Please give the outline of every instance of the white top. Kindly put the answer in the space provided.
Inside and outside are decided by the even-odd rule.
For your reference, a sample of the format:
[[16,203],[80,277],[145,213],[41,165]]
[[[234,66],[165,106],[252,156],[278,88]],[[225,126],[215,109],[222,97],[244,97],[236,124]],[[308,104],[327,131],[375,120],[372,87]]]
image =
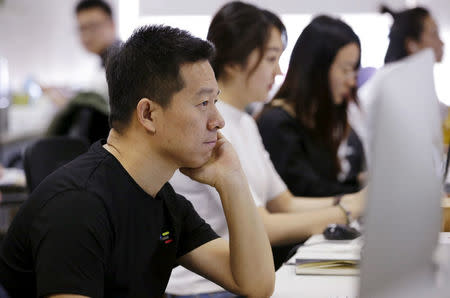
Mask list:
[[[218,101],[217,107],[225,121],[225,126],[221,132],[232,144],[237,153],[251,188],[257,206],[264,206],[269,201],[288,189],[276,171],[264,146],[254,119],[247,114],[223,102]],[[185,196],[194,205],[195,209],[206,222],[210,224],[217,234],[226,239],[229,235],[226,222],[219,195],[213,187],[195,182],[177,171],[170,181],[176,192]],[[224,291],[221,287],[180,266],[173,270],[166,292],[175,295],[186,295]]]

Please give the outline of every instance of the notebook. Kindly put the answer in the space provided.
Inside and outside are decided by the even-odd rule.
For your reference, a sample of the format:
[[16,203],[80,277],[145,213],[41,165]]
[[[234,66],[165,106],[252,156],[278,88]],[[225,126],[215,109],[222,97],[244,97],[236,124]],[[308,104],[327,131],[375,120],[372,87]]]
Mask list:
[[357,259],[318,259],[296,259],[296,267],[295,271],[297,275],[359,275],[359,260]]

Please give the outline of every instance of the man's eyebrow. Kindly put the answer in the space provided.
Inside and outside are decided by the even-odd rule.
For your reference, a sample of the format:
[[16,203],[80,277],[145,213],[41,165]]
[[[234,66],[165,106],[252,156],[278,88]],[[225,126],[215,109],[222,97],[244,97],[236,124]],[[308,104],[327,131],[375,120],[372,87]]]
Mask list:
[[[216,89],[214,88],[203,88],[199,90],[196,94],[198,96],[213,94]],[[217,90],[217,92],[216,96],[220,94],[220,90]]]

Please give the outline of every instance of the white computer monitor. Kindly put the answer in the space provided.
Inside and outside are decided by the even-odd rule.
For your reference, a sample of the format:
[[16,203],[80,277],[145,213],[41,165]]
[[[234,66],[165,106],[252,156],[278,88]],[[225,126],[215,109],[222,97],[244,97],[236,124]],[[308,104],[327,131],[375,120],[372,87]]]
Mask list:
[[368,83],[366,95],[370,97],[370,108],[367,112],[369,132],[368,137],[369,155],[369,181],[367,207],[364,220],[365,224],[364,245],[362,252],[360,290],[360,298],[399,297],[437,297],[432,257],[438,242],[441,219],[441,191],[442,187],[441,166],[441,135],[438,102],[435,92],[433,73],[434,56],[431,50],[425,50],[400,62],[387,66],[376,74]]

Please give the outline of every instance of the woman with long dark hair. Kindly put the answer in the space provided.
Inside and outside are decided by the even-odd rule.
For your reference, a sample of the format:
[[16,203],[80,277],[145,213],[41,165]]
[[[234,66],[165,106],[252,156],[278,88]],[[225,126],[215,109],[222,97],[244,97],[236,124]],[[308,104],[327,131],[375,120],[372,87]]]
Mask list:
[[[258,119],[258,125],[265,146],[278,172],[293,194],[299,196],[326,196],[350,193],[359,190],[360,186],[356,174],[349,180],[348,175],[351,166],[346,158],[340,158],[340,151],[346,151],[348,137],[352,134],[352,138],[358,147],[363,148],[347,122],[347,105],[356,100],[356,76],[360,63],[360,40],[351,27],[342,21],[328,16],[318,16],[303,30],[294,47],[285,80],[272,102],[266,106]],[[363,153],[355,158],[363,158]]]

